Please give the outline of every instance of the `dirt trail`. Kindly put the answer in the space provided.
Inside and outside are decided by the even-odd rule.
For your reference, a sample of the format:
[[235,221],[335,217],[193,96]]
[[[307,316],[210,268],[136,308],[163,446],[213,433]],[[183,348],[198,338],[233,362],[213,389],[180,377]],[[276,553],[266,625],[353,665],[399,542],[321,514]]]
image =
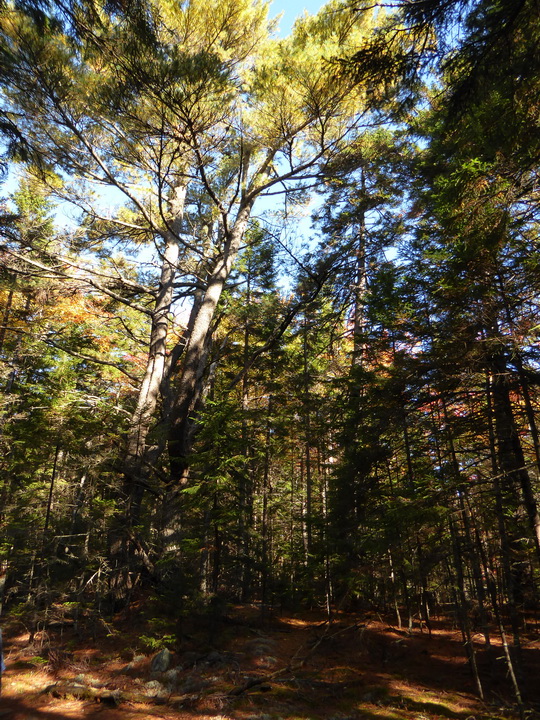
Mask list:
[[[409,634],[375,616],[342,614],[329,625],[317,614],[285,615],[262,622],[256,608],[236,607],[210,628],[198,619],[183,624],[184,633],[170,655],[140,649],[143,632],[134,614],[87,636],[84,630],[67,626],[36,633],[32,639],[17,621],[5,626],[6,671],[0,701],[0,720],[67,720],[73,718],[108,720],[143,720],[148,717],[169,720],[387,720],[485,720],[512,716],[511,693],[500,646],[486,651],[478,634],[478,660],[488,702],[478,701],[464,654],[461,634],[446,620],[435,621],[431,637],[418,629]],[[540,704],[540,641],[531,634],[524,649],[526,672],[525,692],[533,719]]]

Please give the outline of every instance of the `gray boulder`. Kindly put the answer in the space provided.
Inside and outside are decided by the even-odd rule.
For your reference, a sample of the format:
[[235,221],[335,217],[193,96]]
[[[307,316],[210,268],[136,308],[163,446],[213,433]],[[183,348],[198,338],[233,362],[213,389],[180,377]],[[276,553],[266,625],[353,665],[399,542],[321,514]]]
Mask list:
[[152,660],[151,665],[151,673],[161,673],[166,672],[169,668],[172,658],[172,654],[167,648],[163,648]]

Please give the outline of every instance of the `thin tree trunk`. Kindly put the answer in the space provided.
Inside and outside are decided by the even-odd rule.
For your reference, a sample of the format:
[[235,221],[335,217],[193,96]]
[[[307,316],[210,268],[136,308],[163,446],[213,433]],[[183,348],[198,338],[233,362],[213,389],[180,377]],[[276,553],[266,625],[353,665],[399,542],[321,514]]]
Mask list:
[[270,483],[270,467],[271,457],[270,453],[271,443],[271,415],[273,407],[272,396],[270,395],[268,401],[266,423],[264,468],[263,473],[262,502],[261,547],[261,606],[263,616],[268,602],[268,592],[269,582],[271,575],[269,553],[270,544],[269,529],[269,505]]
[[219,587],[219,581],[221,572],[222,538],[218,520],[218,513],[219,501],[217,489],[213,495],[213,540],[212,563],[212,593],[217,594]]
[[471,562],[474,584],[478,601],[480,626],[484,635],[486,647],[490,647],[490,639],[488,619],[486,608],[486,595],[482,575],[482,569],[478,554],[475,551],[475,545],[471,528],[471,521],[464,500],[465,491],[460,491],[459,495],[460,511],[464,529],[467,546],[470,550],[469,554]]
[[0,619],[2,615],[4,595],[9,567],[9,560],[7,557],[0,560]]
[[[324,571],[325,595],[327,616],[330,621],[332,617],[333,587],[332,569],[330,555],[331,550],[330,545],[329,519],[328,506],[328,480],[326,464],[323,458],[320,462],[320,467],[321,485],[320,483],[321,495],[322,525],[322,539],[324,551]],[[319,459],[322,454],[320,444],[318,445]],[[327,445],[330,449],[331,454],[331,442]]]
[[497,584],[495,580],[495,576],[482,546],[479,536],[477,542],[481,556],[482,562],[484,566],[487,586],[503,647],[504,655],[509,675],[520,713],[520,717],[524,718],[524,708],[520,685],[518,680],[519,670],[519,666],[516,668],[510,647],[508,641],[497,591]]
[[58,443],[55,449],[55,453],[49,488],[45,519],[42,535],[42,546],[41,551],[42,555],[44,557],[46,541],[49,529],[51,513],[53,506],[53,496],[58,467],[63,454]]
[[[250,428],[248,421],[248,416],[250,408],[250,380],[249,371],[250,343],[251,335],[250,330],[249,317],[246,318],[243,341],[243,367],[244,371],[241,388],[242,396],[242,444],[245,461],[245,471],[240,471],[238,492],[240,505],[239,522],[240,550],[240,585],[242,602],[247,602],[250,596],[252,583],[252,562],[251,531],[253,520],[253,458]],[[247,271],[246,304],[249,309],[251,302],[251,272]]]
[[[366,241],[366,234],[365,213],[361,211],[358,225],[358,229],[356,251],[356,277],[353,292],[353,355],[352,362],[353,366],[361,366],[364,360],[365,348],[366,313],[365,311],[367,284]],[[360,168],[361,176],[361,186],[362,196],[365,197],[366,186],[365,181],[365,174],[362,168]]]
[[441,401],[445,426],[451,430],[448,433],[448,445],[450,453],[453,474],[458,488],[458,495],[465,534],[469,551],[470,562],[479,606],[479,612],[480,622],[485,639],[486,647],[490,645],[489,629],[486,608],[486,598],[482,575],[481,565],[475,550],[475,545],[472,537],[470,520],[465,506],[464,497],[466,490],[462,488],[461,475],[457,454],[456,452],[446,400],[442,396]]
[[417,536],[417,548],[421,588],[420,595],[420,605],[421,617],[427,628],[430,639],[432,634],[432,629],[430,616],[429,595],[427,577],[424,566],[424,562],[421,542]]
[[399,629],[402,630],[402,620],[400,611],[399,606],[398,597],[398,593],[395,575],[394,565],[391,551],[392,550],[388,549],[388,554],[390,574],[390,578],[392,590],[393,604]]
[[14,291],[11,289],[8,294],[4,311],[2,319],[2,324],[0,328],[0,356],[3,352],[3,348],[7,331],[7,326],[9,319],[13,299]]
[[310,400],[309,396],[310,390],[309,374],[308,351],[308,325],[306,313],[304,313],[303,328],[303,356],[304,424],[305,431],[304,436],[305,482],[305,510],[304,517],[306,562],[308,562],[312,551],[312,491],[313,493],[312,482],[311,443],[311,423]]
[[63,453],[58,443],[55,448],[55,452],[49,485],[49,489],[45,514],[45,518],[43,527],[39,553],[35,553],[35,573],[33,569],[32,575],[38,586],[41,580],[46,561],[47,540],[49,532],[50,522],[53,506],[53,500],[55,485],[58,473],[58,469],[63,457]]
[[476,653],[472,637],[467,607],[467,600],[465,590],[464,576],[461,552],[462,551],[460,539],[457,533],[453,519],[450,516],[450,531],[452,539],[453,552],[457,583],[457,596],[455,600],[468,658],[471,671],[477,690],[479,697],[483,700],[484,694],[476,659]]

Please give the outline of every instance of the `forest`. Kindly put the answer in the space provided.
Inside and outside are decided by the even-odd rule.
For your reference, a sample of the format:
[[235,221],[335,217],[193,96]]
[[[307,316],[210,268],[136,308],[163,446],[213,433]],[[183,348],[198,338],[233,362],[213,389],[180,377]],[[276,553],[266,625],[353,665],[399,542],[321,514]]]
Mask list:
[[[314,15],[303,13],[287,37],[279,36],[267,0],[3,0],[0,4],[0,612],[5,647],[25,627],[38,658],[55,625],[112,637],[118,618],[140,628],[134,646],[174,651],[194,637],[199,623],[213,637],[237,613],[253,613],[260,627],[290,613],[319,618],[325,637],[366,618],[427,641],[442,618],[457,634],[472,693],[484,701],[504,695],[506,712],[526,719],[540,711],[537,678],[540,649],[540,255],[538,217],[540,138],[540,16],[538,0],[331,0]],[[407,715],[307,713],[302,718],[432,718],[417,707]],[[263,683],[262,678],[236,683],[236,697]],[[248,717],[273,720],[272,712]]]

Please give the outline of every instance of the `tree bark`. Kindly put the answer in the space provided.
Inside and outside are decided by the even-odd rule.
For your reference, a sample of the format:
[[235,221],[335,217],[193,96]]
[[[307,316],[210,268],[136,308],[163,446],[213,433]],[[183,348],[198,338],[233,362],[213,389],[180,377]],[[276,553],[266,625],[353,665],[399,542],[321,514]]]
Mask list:
[[307,310],[304,312],[303,325],[303,385],[304,397],[303,401],[304,409],[304,449],[305,471],[305,511],[303,515],[303,519],[305,531],[305,542],[306,564],[308,564],[312,553],[312,528],[313,512],[312,504],[313,487],[311,453],[312,434],[310,405],[311,407],[310,386],[309,359],[308,334],[309,330]]
[[529,474],[526,467],[525,459],[512,406],[508,381],[509,371],[504,357],[500,352],[490,358],[489,367],[492,379],[491,384],[491,394],[493,406],[494,428],[495,429],[498,464],[503,475],[504,484],[508,486],[510,491],[513,486],[521,487],[522,495],[538,560],[540,561],[540,518]]
[[477,692],[480,698],[484,700],[483,688],[476,660],[476,655],[467,607],[468,605],[465,587],[464,570],[462,560],[462,550],[461,541],[451,515],[449,519],[454,561],[454,566],[456,575],[457,587],[454,591],[455,595],[455,603],[462,632],[468,660],[472,676],[476,686]]
[[211,345],[211,333],[218,303],[239,251],[251,212],[253,200],[241,205],[233,226],[227,233],[223,251],[209,276],[205,293],[195,318],[191,332],[184,352],[184,360],[180,374],[178,387],[173,406],[168,439],[171,480],[175,485],[185,485],[189,476],[189,458],[193,441],[195,414],[204,389],[203,378]]
[[[519,617],[517,605],[522,593],[520,572],[513,559],[520,556],[519,542],[515,538],[515,532],[513,528],[509,531],[505,513],[511,512],[512,517],[515,513],[515,508],[504,500],[513,495],[511,488],[501,486],[496,443],[496,432],[494,426],[494,403],[492,393],[492,379],[488,374],[486,382],[486,395],[489,442],[493,479],[493,488],[501,551],[501,563],[506,585],[508,607],[513,634],[514,646],[519,654],[515,658],[519,675],[521,675],[519,651],[521,646],[519,627]],[[503,488],[506,493],[503,497]]]
[[0,328],[0,354],[2,354],[7,330],[7,323],[8,323],[11,310],[14,292],[12,289],[10,289],[6,300],[6,304],[3,315],[2,320],[2,325]]
[[[367,270],[366,255],[366,231],[365,212],[361,211],[358,226],[358,236],[356,250],[356,273],[355,284],[353,290],[354,305],[353,312],[353,351],[352,366],[362,366],[364,361],[365,349],[366,315]],[[362,198],[366,197],[366,184],[364,171],[361,167],[361,180]]]
[[132,526],[138,523],[149,468],[146,462],[147,440],[154,418],[159,399],[166,363],[167,349],[166,345],[170,322],[170,314],[174,291],[174,281],[176,276],[179,253],[178,236],[183,215],[187,187],[185,183],[179,183],[175,189],[171,204],[171,209],[174,219],[171,230],[166,233],[166,242],[162,257],[160,282],[153,313],[148,357],[144,377],[138,394],[137,403],[132,416],[126,442],[125,469],[125,487],[127,499],[126,520]]

